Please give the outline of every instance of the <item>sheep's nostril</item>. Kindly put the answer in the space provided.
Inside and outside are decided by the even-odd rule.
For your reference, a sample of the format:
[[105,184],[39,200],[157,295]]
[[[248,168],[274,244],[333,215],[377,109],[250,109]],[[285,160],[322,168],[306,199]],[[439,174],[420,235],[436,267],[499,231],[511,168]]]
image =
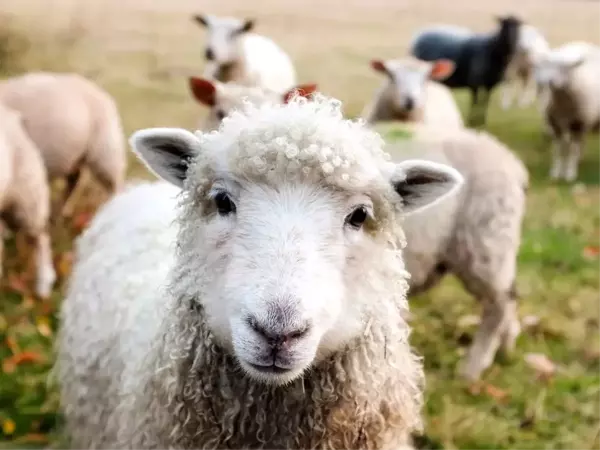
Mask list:
[[268,330],[265,326],[261,325],[255,318],[248,317],[247,322],[251,329],[264,338],[271,347],[275,348],[279,348],[287,344],[292,340],[299,339],[307,335],[310,329],[310,325],[308,324],[290,331],[285,330],[280,332]]
[[214,53],[211,48],[207,48],[205,52],[205,56],[206,60],[210,61],[214,60]]
[[405,103],[405,108],[407,111],[411,111],[414,107],[414,103],[413,99],[409,97],[410,98],[406,98]]

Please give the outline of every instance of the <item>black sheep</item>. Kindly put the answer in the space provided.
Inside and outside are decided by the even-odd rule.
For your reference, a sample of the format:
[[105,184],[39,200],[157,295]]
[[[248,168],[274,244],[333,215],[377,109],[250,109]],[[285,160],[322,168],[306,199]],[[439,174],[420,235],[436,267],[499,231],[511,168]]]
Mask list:
[[522,21],[518,18],[510,15],[505,17],[496,17],[500,27],[494,32],[482,34],[468,32],[464,29],[449,27],[432,27],[419,32],[412,42],[410,53],[417,58],[427,61],[433,61],[441,59],[449,59],[453,61],[456,67],[454,73],[449,77],[441,82],[451,88],[469,88],[472,94],[472,102],[468,122],[475,126],[476,108],[480,107],[480,120],[477,124],[484,124],[491,91],[503,80],[506,69],[515,53],[520,28]]

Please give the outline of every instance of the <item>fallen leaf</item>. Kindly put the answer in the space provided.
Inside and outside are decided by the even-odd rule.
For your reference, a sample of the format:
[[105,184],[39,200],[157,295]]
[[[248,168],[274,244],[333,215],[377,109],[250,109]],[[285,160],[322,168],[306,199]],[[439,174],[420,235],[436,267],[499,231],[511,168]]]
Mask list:
[[585,246],[582,252],[582,256],[586,259],[591,260],[597,259],[600,254],[600,247],[596,246]]
[[8,326],[7,322],[4,316],[0,314],[0,332],[2,332],[6,330]]
[[539,376],[543,378],[548,378],[555,374],[557,370],[556,364],[549,359],[546,355],[539,353],[529,353],[524,356],[525,362],[538,373]]
[[18,276],[13,273],[9,275],[7,284],[8,288],[17,293],[24,295],[29,291],[27,284],[22,276]]
[[79,232],[85,229],[91,220],[93,216],[91,212],[84,212],[77,214],[74,218],[72,223],[74,228]]
[[20,350],[16,340],[13,335],[7,335],[5,340],[6,342],[7,347],[10,349],[13,354],[20,353]]
[[19,437],[12,442],[16,442],[27,443],[33,442],[38,443],[44,443],[48,442],[48,436],[43,434],[37,433],[30,433]]
[[2,429],[4,434],[7,435],[12,435],[16,429],[16,425],[14,421],[10,419],[4,419],[2,423]]
[[45,337],[49,337],[52,335],[52,331],[50,326],[50,322],[48,318],[43,316],[41,316],[36,318],[36,326],[40,334]]
[[467,328],[478,325],[480,322],[480,316],[476,315],[467,315],[460,317],[457,322],[458,327],[461,328]]
[[493,398],[495,400],[502,402],[508,399],[509,395],[508,392],[490,384],[485,384],[485,390],[486,394]]
[[25,295],[21,303],[23,307],[27,310],[31,310],[35,305],[35,301],[31,296],[27,295]]
[[33,362],[34,363],[41,362],[45,362],[45,358],[41,355],[37,353],[29,351],[25,351],[14,355],[8,358],[3,361],[3,371],[8,374],[15,372],[17,366],[23,363]]
[[62,278],[66,278],[70,274],[72,266],[73,260],[73,253],[69,251],[61,254],[57,259],[56,264],[57,272],[58,276]]

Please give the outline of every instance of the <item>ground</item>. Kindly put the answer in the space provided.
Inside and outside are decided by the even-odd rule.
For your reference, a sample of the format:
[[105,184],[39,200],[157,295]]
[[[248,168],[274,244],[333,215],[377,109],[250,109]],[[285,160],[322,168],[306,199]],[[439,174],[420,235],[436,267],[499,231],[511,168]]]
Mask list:
[[[0,9],[0,71],[2,76],[28,70],[78,71],[94,79],[117,98],[127,135],[139,128],[155,126],[195,127],[206,111],[190,99],[185,76],[201,72],[204,33],[189,17],[197,11],[256,17],[258,30],[276,39],[296,61],[300,82],[318,82],[322,91],[342,99],[347,116],[358,115],[382,79],[368,68],[369,58],[403,55],[413,32],[429,23],[453,23],[484,31],[492,27],[494,14],[516,13],[543,29],[552,45],[580,39],[598,43],[598,3],[584,0],[350,0],[342,1],[240,0],[169,0],[3,0]],[[412,300],[413,345],[425,359],[427,378],[425,434],[417,442],[424,448],[599,448],[599,300],[598,243],[600,227],[598,138],[588,140],[577,185],[556,184],[548,181],[549,151],[536,108],[501,111],[497,91],[492,100],[487,129],[516,151],[529,168],[532,178],[519,261],[520,316],[531,325],[519,340],[516,353],[510,360],[498,360],[478,385],[468,386],[453,377],[455,366],[472,337],[479,308],[452,277],[435,290]],[[0,301],[0,448],[60,445],[60,420],[55,389],[47,383],[52,360],[52,340],[57,328],[56,315],[70,268],[72,240],[89,219],[89,208],[102,199],[92,188],[72,221],[54,220],[53,238],[60,281],[50,301],[35,300],[28,290],[26,264],[16,257],[15,243],[9,241]],[[150,177],[131,157],[130,177]],[[466,112],[466,94],[456,93],[462,109]]]

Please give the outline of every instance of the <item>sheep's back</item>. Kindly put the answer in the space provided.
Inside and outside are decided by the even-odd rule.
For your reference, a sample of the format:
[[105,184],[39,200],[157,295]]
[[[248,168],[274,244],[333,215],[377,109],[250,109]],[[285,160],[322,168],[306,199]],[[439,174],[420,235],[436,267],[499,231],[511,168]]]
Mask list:
[[50,176],[60,176],[71,172],[82,157],[88,146],[93,127],[93,116],[87,97],[87,93],[82,91],[82,87],[78,76],[61,74],[39,73],[33,73],[3,81],[0,89],[0,100],[21,113],[26,131],[41,151]]
[[[74,435],[84,439],[93,439],[99,447],[113,445],[115,423],[100,427],[111,417],[118,402],[117,397],[124,387],[139,382],[139,378],[132,380],[127,378],[145,358],[154,335],[164,314],[162,308],[168,306],[161,291],[171,265],[176,233],[173,223],[175,219],[177,189],[165,182],[146,183],[128,188],[105,204],[97,214],[88,228],[77,241],[75,264],[61,312],[61,330],[59,336],[58,367],[60,371],[62,401],[64,405],[86,405],[77,407],[77,415],[66,408],[67,423]],[[88,446],[90,441],[77,441],[75,445]],[[85,392],[78,390],[77,386],[90,386]]]

